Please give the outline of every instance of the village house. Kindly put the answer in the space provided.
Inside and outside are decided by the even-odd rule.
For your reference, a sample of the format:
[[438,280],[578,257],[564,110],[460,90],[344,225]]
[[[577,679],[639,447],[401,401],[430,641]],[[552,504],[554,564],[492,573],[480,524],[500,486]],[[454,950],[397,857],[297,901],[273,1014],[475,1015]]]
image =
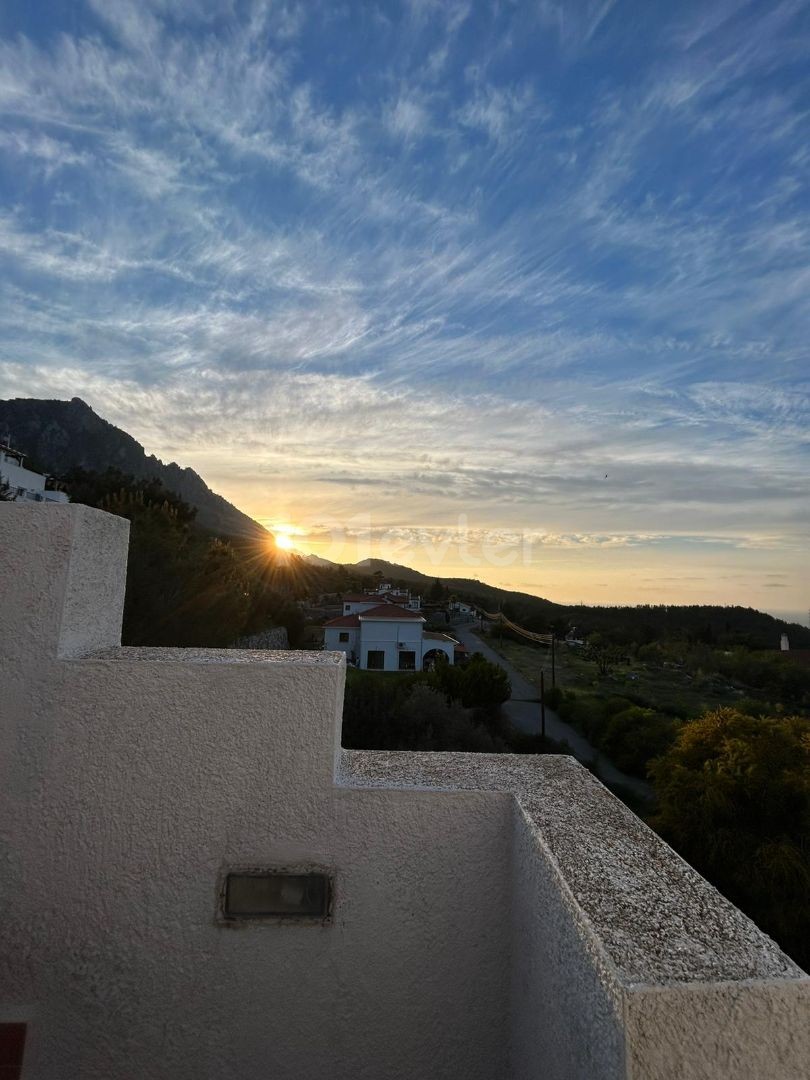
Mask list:
[[13,496],[13,501],[52,502],[64,503],[68,501],[68,495],[64,492],[46,488],[48,477],[24,467],[25,455],[11,447],[10,438],[0,444],[0,484],[7,485]]
[[410,610],[392,602],[380,602],[380,595],[345,595],[343,602],[344,614],[324,624],[324,649],[345,652],[349,662],[365,670],[394,671],[418,671],[429,669],[443,655],[452,665],[458,643],[447,635],[425,631],[425,618],[418,611]]

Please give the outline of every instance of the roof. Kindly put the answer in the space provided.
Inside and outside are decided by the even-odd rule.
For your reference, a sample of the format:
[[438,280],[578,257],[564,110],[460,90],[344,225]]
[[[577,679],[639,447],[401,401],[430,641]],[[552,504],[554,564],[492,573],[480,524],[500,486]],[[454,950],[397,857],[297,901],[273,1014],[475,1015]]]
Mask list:
[[323,623],[324,628],[341,627],[359,627],[359,621],[357,613],[338,617],[328,621],[324,625]]
[[378,604],[379,602],[379,597],[365,594],[348,594],[343,596],[343,603],[352,602],[364,602]]
[[417,612],[402,608],[397,605],[388,603],[390,604],[381,604],[367,611],[360,612],[357,617],[362,620],[367,619],[408,620],[417,620],[424,621],[424,617]]
[[422,633],[424,638],[432,640],[439,640],[453,643],[454,645],[459,646],[457,640],[446,634],[439,632],[430,632],[426,631]]

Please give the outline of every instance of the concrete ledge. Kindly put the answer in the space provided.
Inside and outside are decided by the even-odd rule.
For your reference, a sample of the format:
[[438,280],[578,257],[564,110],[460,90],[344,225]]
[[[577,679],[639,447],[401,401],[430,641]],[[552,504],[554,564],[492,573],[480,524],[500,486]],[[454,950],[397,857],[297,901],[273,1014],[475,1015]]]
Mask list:
[[175,648],[114,646],[92,651],[68,658],[72,661],[149,662],[179,664],[260,664],[330,667],[345,666],[345,654],[337,651],[240,650],[234,649]]
[[562,755],[538,756],[342,751],[338,783],[350,787],[380,787],[451,791],[476,790],[507,792],[514,796],[544,855],[555,864],[562,885],[577,909],[574,914],[593,934],[615,980],[623,989],[778,979],[797,980],[810,1001],[810,979],[779,947],[681,858],[574,759]]

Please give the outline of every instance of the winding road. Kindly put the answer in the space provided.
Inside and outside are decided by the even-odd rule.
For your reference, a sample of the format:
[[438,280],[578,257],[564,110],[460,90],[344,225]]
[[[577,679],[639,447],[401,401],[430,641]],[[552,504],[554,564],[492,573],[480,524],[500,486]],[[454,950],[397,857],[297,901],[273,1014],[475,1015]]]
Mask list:
[[[459,625],[448,628],[449,632],[466,646],[471,653],[480,652],[487,659],[504,669],[509,677],[512,689],[511,698],[502,707],[505,714],[517,729],[532,734],[540,734],[541,724],[539,697],[539,689],[477,635],[470,626]],[[558,742],[567,741],[573,755],[583,763],[594,764],[597,775],[608,784],[618,784],[631,790],[644,799],[649,799],[653,794],[649,784],[620,770],[584,737],[547,706],[545,710],[546,726],[546,736]]]

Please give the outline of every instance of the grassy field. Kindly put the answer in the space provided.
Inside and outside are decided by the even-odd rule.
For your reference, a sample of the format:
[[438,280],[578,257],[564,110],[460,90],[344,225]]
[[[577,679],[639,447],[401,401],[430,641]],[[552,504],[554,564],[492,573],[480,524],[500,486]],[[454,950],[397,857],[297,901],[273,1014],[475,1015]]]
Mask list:
[[[692,677],[681,669],[637,662],[630,664],[617,664],[610,676],[600,676],[595,663],[584,658],[581,652],[559,643],[556,649],[556,681],[558,686],[601,697],[622,696],[636,703],[680,717],[697,716],[709,709],[738,702],[746,693],[746,689],[731,685],[723,676],[712,675]],[[484,639],[525,677],[538,686],[541,668],[545,673],[546,689],[551,687],[551,662],[549,649],[516,642],[505,638],[499,643],[497,632]]]

